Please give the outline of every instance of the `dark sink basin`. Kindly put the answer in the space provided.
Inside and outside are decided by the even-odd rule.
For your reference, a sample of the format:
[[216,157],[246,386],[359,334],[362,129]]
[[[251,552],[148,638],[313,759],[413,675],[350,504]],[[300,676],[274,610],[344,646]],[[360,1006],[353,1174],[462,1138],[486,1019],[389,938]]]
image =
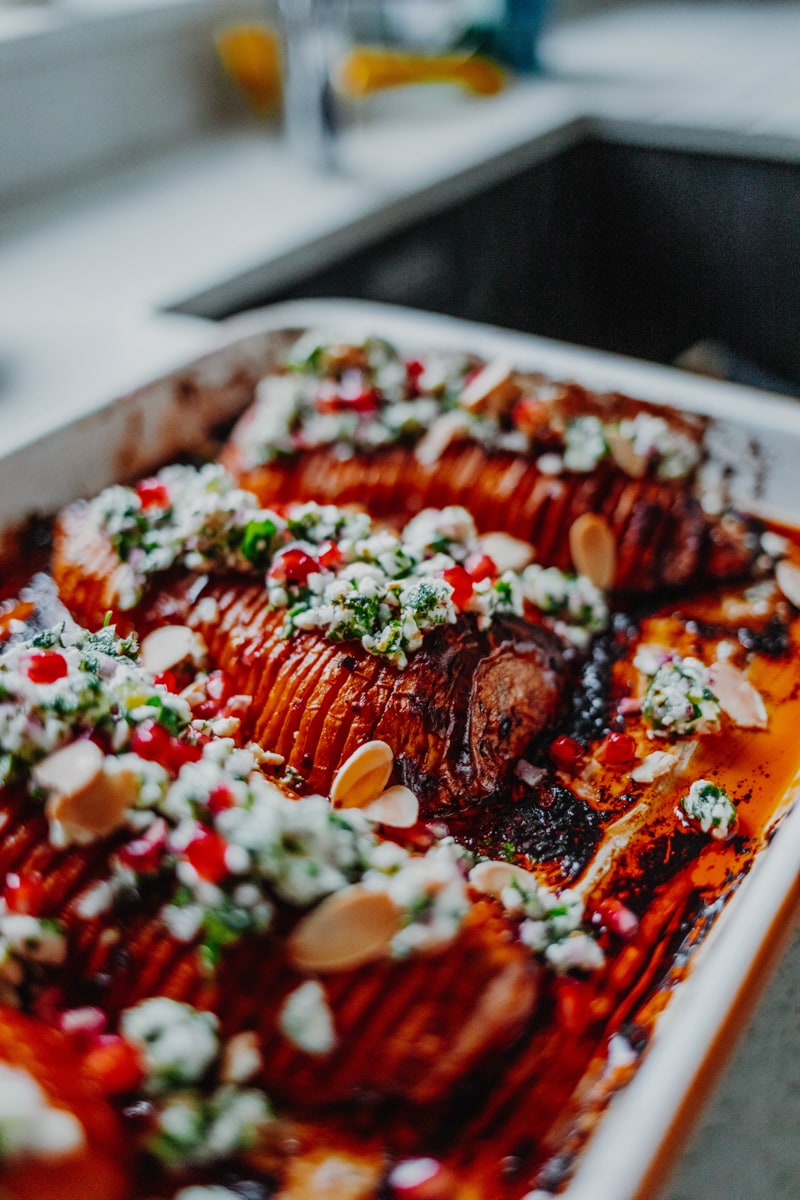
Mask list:
[[[668,363],[698,341],[712,339],[729,348],[735,378],[800,393],[800,165],[791,162],[652,147],[590,137],[482,190],[287,287],[250,292],[240,306],[304,297],[343,296],[406,304]],[[196,303],[181,308],[217,318],[232,311]]]

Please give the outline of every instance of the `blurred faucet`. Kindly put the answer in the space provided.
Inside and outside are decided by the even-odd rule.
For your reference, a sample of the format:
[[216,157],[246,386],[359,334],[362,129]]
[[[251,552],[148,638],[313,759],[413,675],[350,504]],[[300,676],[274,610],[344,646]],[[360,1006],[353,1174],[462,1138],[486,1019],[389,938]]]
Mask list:
[[284,88],[284,120],[287,137],[294,152],[309,165],[329,169],[336,167],[337,111],[332,79],[335,68],[347,45],[345,4],[340,0],[278,0],[283,42]]

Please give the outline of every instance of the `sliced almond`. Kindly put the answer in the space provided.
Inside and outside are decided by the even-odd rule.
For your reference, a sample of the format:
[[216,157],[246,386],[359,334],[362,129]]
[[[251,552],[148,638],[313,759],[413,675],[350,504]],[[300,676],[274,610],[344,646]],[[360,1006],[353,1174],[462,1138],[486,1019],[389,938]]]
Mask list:
[[410,828],[417,823],[419,816],[419,800],[413,791],[403,785],[396,785],[385,790],[374,800],[362,809],[363,813],[372,821],[397,829]]
[[479,863],[470,870],[469,877],[470,884],[483,894],[500,899],[504,890],[515,883],[525,890],[529,891],[536,890],[537,882],[534,876],[523,868],[511,863],[500,860],[492,860]]
[[137,776],[128,769],[105,771],[102,751],[91,742],[82,741],[74,743],[50,756],[34,769],[34,777],[37,783],[51,792],[46,804],[46,814],[49,821],[59,823],[63,841],[84,841],[109,834],[122,824],[127,811],[135,802],[138,790]]
[[97,780],[103,771],[104,755],[101,749],[93,742],[86,740],[78,740],[51,754],[32,768],[31,775],[36,785],[49,791],[67,795],[80,792],[89,787]]
[[175,624],[161,627],[148,634],[141,643],[140,654],[142,665],[154,674],[160,674],[188,661],[199,666],[205,661],[207,649],[204,639],[187,626]]
[[603,589],[610,587],[613,583],[616,571],[616,545],[613,533],[605,517],[592,513],[584,513],[573,522],[569,532],[569,543],[572,560],[577,572],[587,577],[597,587]]
[[666,751],[653,751],[644,758],[631,772],[631,778],[634,782],[645,783],[652,783],[658,778],[669,773],[677,766],[678,762],[676,755]]
[[762,696],[746,678],[743,672],[726,660],[713,663],[709,669],[711,687],[719,702],[722,709],[738,727],[746,729],[766,729],[768,722],[768,716]]
[[337,771],[332,782],[330,798],[334,807],[363,807],[377,798],[385,789],[391,774],[394,758],[391,747],[383,741],[375,740],[366,743],[353,752]]
[[459,399],[460,407],[474,413],[497,416],[507,412],[523,391],[516,379],[512,366],[504,360],[495,360],[482,368],[470,381],[463,390]]
[[642,478],[647,471],[648,463],[647,457],[637,454],[634,449],[631,441],[615,431],[607,431],[605,436],[612,457],[615,462],[624,473],[634,479]]
[[388,955],[392,939],[400,927],[400,910],[385,892],[372,890],[361,884],[354,884],[329,896],[299,922],[288,938],[287,951],[290,962],[299,970],[311,972],[327,972],[351,969],[368,962],[375,961]]
[[775,578],[781,592],[796,608],[800,608],[800,566],[787,560],[782,560],[775,566]]
[[507,571],[520,572],[533,561],[535,556],[535,548],[531,543],[511,536],[500,531],[483,534],[479,540],[482,552],[489,556],[493,561],[501,574]]
[[425,434],[417,444],[414,452],[416,460],[423,466],[431,466],[438,462],[445,449],[454,442],[468,438],[470,428],[469,421],[465,413],[455,410],[440,416],[434,420]]

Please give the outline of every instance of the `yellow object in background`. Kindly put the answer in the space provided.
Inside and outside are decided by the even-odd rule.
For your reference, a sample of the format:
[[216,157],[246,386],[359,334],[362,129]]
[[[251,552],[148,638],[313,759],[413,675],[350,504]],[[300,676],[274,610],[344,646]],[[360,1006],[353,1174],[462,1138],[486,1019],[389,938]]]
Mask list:
[[361,97],[373,92],[397,86],[418,83],[449,83],[456,84],[479,95],[495,95],[505,86],[505,75],[496,63],[484,56],[468,52],[430,55],[400,51],[385,47],[357,46],[345,57],[335,81],[337,87],[345,94],[352,97]]
[[282,93],[281,80],[281,60],[279,39],[276,31],[267,25],[259,23],[234,25],[217,34],[215,42],[222,66],[234,84],[238,87],[254,110],[261,115],[267,115],[280,107]]
[[[332,82],[342,94],[355,99],[386,89],[418,83],[436,83],[455,84],[478,95],[495,95],[505,86],[505,73],[493,60],[471,52],[426,55],[377,46],[355,46],[343,59]],[[279,109],[282,94],[280,41],[277,32],[267,24],[249,23],[229,27],[216,35],[216,46],[223,68],[254,110],[261,115],[267,115]]]

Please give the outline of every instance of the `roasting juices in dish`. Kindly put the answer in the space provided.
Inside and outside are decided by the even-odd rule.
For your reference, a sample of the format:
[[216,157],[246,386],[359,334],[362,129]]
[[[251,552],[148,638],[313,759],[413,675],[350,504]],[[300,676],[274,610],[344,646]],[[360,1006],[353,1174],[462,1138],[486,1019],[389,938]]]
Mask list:
[[[23,1180],[96,1160],[108,1195],[214,1200],[242,1197],[520,1197],[563,1190],[597,1115],[645,1054],[659,1015],[723,906],[772,834],[798,769],[790,733],[800,716],[797,609],[800,553],[795,537],[728,508],[724,474],[707,451],[705,421],[615,396],[602,397],[471,360],[402,359],[383,341],[355,346],[305,339],[236,430],[218,465],[176,466],[67,508],[55,522],[50,581],[40,575],[4,608],[0,677],[1,817],[0,999],[7,1009],[0,1064],[19,1089],[19,1112],[0,1113],[0,1179],[10,1195],[36,1195]],[[80,1096],[49,1082],[40,1068],[61,1052],[86,1084]],[[267,426],[273,449],[246,450],[254,426]],[[48,1110],[53,1138],[30,1132]]]

